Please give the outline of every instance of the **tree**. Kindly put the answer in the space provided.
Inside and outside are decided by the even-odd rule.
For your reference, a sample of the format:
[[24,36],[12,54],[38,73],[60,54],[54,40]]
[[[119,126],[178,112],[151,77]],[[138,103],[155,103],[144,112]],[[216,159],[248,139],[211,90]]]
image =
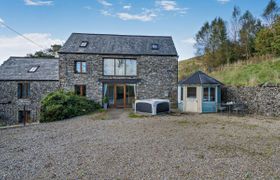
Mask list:
[[220,18],[215,18],[211,23],[207,22],[205,23],[197,34],[195,39],[196,41],[195,47],[197,50],[197,55],[203,55],[205,61],[207,66],[211,68],[211,67],[215,67],[228,61],[229,57],[228,48],[228,40],[226,24],[224,20]]
[[279,8],[275,0],[270,0],[265,9],[264,10],[263,14],[262,15],[263,17],[266,21],[269,27],[271,27],[273,23],[274,23],[276,19],[279,15]]
[[272,54],[273,50],[272,47],[273,37],[274,35],[271,29],[269,28],[264,28],[258,32],[256,36],[255,43],[256,50],[260,56],[261,55]]
[[234,7],[232,14],[231,24],[232,38],[234,43],[237,43],[239,38],[239,33],[241,25],[240,26],[240,21],[241,11],[239,7],[235,6]]
[[51,48],[35,52],[34,54],[27,54],[27,57],[40,58],[53,58],[58,57],[58,52],[62,46],[57,44],[53,44],[55,45],[51,45]]
[[255,47],[254,43],[256,35],[260,30],[262,28],[261,21],[257,19],[255,19],[253,15],[248,10],[241,16],[240,21],[241,21],[240,38],[240,42],[241,48],[243,51],[242,56],[248,59],[252,56],[255,51]]
[[273,30],[273,39],[271,44],[272,48],[272,50],[273,54],[279,56],[280,54],[280,19],[278,16],[278,18],[274,24],[273,25],[272,32]]
[[208,22],[206,22],[201,28],[198,32],[195,37],[195,40],[196,42],[194,46],[195,47],[197,51],[196,54],[199,56],[204,55],[206,51],[208,51],[209,50],[210,38],[211,31],[210,26]]

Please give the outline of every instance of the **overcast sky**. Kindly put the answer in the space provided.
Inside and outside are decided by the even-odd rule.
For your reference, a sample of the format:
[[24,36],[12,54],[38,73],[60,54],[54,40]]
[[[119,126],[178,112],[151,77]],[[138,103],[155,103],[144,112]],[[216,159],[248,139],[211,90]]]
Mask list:
[[28,53],[32,53],[43,48],[48,48],[52,44],[65,42],[69,35],[73,32],[102,33],[140,35],[169,35],[173,37],[179,56],[180,60],[193,57],[195,51],[193,47],[194,42],[193,37],[205,21],[209,21],[219,16],[226,20],[230,19],[231,13],[234,5],[238,5],[243,11],[247,9],[251,11],[255,16],[259,16],[268,2],[268,0],[70,0],[1,0],[0,11],[0,20],[33,41],[38,45],[31,43],[5,27],[0,25],[0,64],[10,56],[23,56]]

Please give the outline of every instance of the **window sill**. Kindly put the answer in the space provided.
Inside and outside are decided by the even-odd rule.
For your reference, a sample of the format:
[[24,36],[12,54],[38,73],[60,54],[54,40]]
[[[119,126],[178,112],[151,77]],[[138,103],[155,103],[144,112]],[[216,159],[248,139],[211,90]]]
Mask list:
[[79,74],[77,75],[84,74],[89,74],[87,73],[79,73],[75,72],[74,74]]
[[123,78],[127,77],[125,78],[130,77],[137,77],[137,75],[105,75],[103,74],[104,77],[125,77]]

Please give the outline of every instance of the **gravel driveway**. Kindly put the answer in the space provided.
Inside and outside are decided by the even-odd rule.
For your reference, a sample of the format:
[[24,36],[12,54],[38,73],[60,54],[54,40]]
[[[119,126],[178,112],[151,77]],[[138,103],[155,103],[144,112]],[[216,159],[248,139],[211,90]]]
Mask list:
[[184,179],[188,178],[193,179],[203,178],[220,179],[244,179],[248,178],[257,179],[280,179],[280,120],[251,117],[230,117],[214,114],[195,115],[189,114],[177,116],[177,114],[153,117],[129,118],[128,111],[118,110],[112,110],[107,113],[102,113],[75,118],[59,122],[41,124],[20,128],[0,130],[0,179]]

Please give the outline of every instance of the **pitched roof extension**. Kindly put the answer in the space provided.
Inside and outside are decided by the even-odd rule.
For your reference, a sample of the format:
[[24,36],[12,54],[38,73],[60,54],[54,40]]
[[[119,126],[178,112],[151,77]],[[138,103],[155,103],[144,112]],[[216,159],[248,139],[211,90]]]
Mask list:
[[194,85],[211,84],[222,85],[224,84],[220,82],[214,78],[211,77],[201,71],[198,71],[194,73],[187,78],[180,81],[179,82],[178,84],[187,85]]
[[[58,59],[33,58],[23,57],[10,57],[8,60],[3,63],[0,67],[0,80],[29,80],[48,81],[58,81],[59,79],[59,70]],[[34,71],[36,72],[29,71],[34,67],[39,67]]]
[[[171,36],[148,36],[126,35],[100,34],[73,33],[72,33],[71,35],[60,50],[59,53],[79,53],[90,54],[125,55],[155,55],[174,56],[178,56],[174,43]],[[81,42],[88,42],[86,46],[81,47]],[[158,49],[153,49],[154,45],[157,45]]]

